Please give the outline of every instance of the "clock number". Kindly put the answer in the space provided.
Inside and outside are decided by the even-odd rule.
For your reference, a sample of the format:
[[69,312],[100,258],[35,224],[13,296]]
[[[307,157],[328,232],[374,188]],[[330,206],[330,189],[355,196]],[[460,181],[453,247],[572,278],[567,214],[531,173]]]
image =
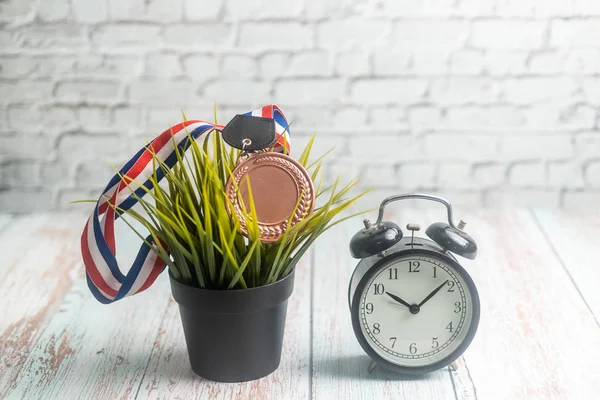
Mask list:
[[367,303],[366,306],[366,313],[368,314],[372,314],[374,310],[374,307],[372,303]]
[[376,284],[372,287],[374,287],[374,294],[377,295],[383,295],[384,291],[385,291],[384,286],[383,284]]
[[448,286],[450,286],[450,289],[449,287],[448,292],[454,292],[454,289],[455,283],[456,282],[448,280],[450,281],[448,281]]
[[454,303],[455,309],[454,308],[454,313],[460,313],[462,310],[462,306],[461,302],[458,302],[458,301]]
[[435,349],[439,347],[439,342],[437,340],[438,338],[437,337],[433,337],[432,340],[432,348]]
[[397,338],[398,337],[390,337],[390,341],[392,342],[392,348],[394,348]]
[[409,350],[410,354],[415,354],[417,351],[416,343],[411,343],[410,347],[409,345]]
[[420,266],[420,262],[418,261],[409,261],[409,271],[407,272],[420,272],[419,268]]
[[392,279],[397,280],[398,278],[398,269],[396,268],[390,268],[389,271],[389,279],[392,280]]
[[446,327],[447,330],[451,333],[453,332],[453,328],[452,323],[451,321]]
[[375,334],[379,334],[380,332],[380,325],[379,323],[375,323],[373,326],[373,333]]
[[437,267],[435,266],[433,266],[433,278],[437,278]]

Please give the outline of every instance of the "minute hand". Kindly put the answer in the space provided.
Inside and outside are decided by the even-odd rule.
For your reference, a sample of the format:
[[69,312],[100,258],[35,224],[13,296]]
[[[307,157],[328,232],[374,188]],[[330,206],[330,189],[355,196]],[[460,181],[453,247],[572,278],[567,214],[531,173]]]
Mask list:
[[449,280],[447,280],[440,285],[434,290],[420,303],[417,305],[420,307],[422,306],[436,294],[444,287]]

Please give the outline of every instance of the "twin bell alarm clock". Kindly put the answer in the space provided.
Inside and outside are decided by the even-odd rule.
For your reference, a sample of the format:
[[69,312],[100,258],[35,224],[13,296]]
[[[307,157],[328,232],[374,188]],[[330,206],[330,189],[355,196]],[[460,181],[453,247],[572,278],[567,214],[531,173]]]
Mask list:
[[[437,370],[453,363],[469,346],[477,330],[480,314],[480,302],[477,290],[471,278],[454,256],[475,259],[477,252],[477,244],[464,230],[465,222],[454,225],[451,204],[443,198],[424,194],[407,194],[387,198],[380,205],[378,218],[375,224],[365,219],[363,229],[353,236],[350,243],[350,251],[353,258],[361,259],[352,275],[349,290],[349,303],[354,331],[359,343],[372,360],[369,372],[377,365],[402,374],[422,374]],[[448,222],[435,222],[424,230],[427,238],[414,235],[422,229],[418,224],[411,222],[406,225],[406,230],[412,232],[407,237],[396,223],[383,220],[384,209],[388,204],[405,199],[421,199],[442,203],[447,209]]]

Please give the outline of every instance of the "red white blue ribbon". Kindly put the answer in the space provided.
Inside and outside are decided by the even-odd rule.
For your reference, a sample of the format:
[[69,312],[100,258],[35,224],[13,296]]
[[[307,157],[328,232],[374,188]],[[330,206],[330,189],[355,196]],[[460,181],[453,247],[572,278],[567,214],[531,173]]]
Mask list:
[[[188,135],[195,140],[211,130],[221,131],[224,126],[200,120],[190,120],[178,124],[166,130],[141,149],[110,181],[102,193],[93,211],[86,224],[81,237],[81,248],[89,289],[98,301],[107,304],[141,292],[150,287],[165,267],[165,263],[146,243],[153,243],[152,237],[148,236],[141,246],[133,264],[125,275],[121,270],[118,263],[115,243],[114,222],[119,217],[119,213],[115,213],[114,206],[124,211],[134,206],[137,201],[127,183],[135,180],[151,190],[152,184],[149,178],[154,175],[153,154],[171,169],[177,161],[175,146],[185,152],[191,144]],[[274,119],[277,141],[274,146],[273,151],[289,154],[290,148],[289,125],[282,111],[275,105],[269,105],[244,114]],[[138,187],[133,193],[140,198],[146,194],[144,188]],[[156,173],[159,180],[165,175],[159,167]]]

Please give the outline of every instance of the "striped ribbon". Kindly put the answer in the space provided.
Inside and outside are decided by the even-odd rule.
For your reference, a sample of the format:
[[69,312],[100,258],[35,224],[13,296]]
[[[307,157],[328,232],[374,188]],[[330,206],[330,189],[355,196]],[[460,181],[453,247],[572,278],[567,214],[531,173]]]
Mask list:
[[[185,152],[191,144],[188,134],[195,140],[207,132],[214,130],[221,131],[225,126],[199,120],[190,120],[178,124],[166,130],[141,149],[120,170],[110,181],[102,193],[93,211],[86,224],[81,237],[81,247],[88,286],[95,298],[101,303],[108,304],[126,297],[142,292],[152,285],[160,273],[164,270],[165,264],[150,247],[147,243],[143,242],[135,259],[128,272],[124,275],[119,267],[116,257],[114,222],[119,216],[111,205],[117,206],[121,209],[128,210],[138,202],[127,184],[134,179],[149,189],[153,186],[149,179],[155,173],[153,163],[153,154],[171,169],[177,161],[175,146]],[[277,141],[272,151],[289,154],[290,148],[289,125],[282,111],[274,104],[243,114],[274,119]],[[141,197],[146,193],[142,187],[136,187],[135,195]],[[165,175],[159,167],[156,172],[159,181]],[[154,245],[150,234],[145,241]]]

